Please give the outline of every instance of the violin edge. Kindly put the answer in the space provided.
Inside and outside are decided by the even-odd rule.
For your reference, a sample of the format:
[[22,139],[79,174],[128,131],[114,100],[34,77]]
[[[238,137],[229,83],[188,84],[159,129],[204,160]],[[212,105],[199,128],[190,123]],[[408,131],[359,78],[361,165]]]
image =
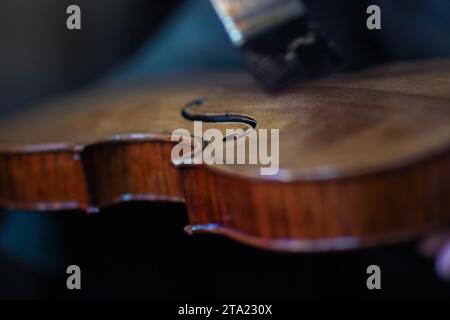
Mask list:
[[[46,211],[69,210],[80,210],[90,213],[96,213],[104,207],[127,201],[156,201],[185,203],[189,218],[188,233],[195,234],[205,232],[220,234],[245,244],[270,250],[294,252],[338,251],[401,241],[423,233],[428,229],[446,225],[450,220],[450,200],[445,200],[445,194],[450,184],[450,152],[397,170],[341,179],[289,182],[257,181],[229,175],[211,169],[206,165],[182,167],[175,167],[169,160],[173,143],[159,141],[137,141],[126,144],[107,143],[82,151],[90,154],[80,154],[79,150],[20,154],[10,154],[0,153],[0,168],[9,168],[0,172],[0,205],[12,209]],[[156,179],[166,176],[162,189],[145,190],[153,185],[138,182],[149,175]],[[22,187],[34,179],[33,185],[24,194]],[[10,188],[5,182],[15,178],[14,188]],[[387,212],[388,216],[384,221],[376,212]],[[219,192],[224,193],[223,200],[213,196]],[[43,199],[43,190],[47,190],[48,199]],[[105,159],[116,159],[105,166]],[[15,173],[14,177],[6,177],[6,172]],[[100,177],[110,177],[104,182]],[[374,233],[372,223],[378,228]],[[136,159],[140,159],[140,165],[136,165]],[[162,176],[157,173],[162,171],[166,172]],[[367,205],[367,211],[361,211]]]

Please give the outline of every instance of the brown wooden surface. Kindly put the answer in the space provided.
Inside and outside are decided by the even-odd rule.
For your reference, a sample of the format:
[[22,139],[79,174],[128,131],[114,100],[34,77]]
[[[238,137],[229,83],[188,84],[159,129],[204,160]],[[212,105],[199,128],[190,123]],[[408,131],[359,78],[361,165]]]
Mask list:
[[[450,221],[450,59],[382,67],[346,75],[339,75],[295,87],[278,95],[265,95],[246,75],[233,75],[194,77],[183,81],[168,81],[132,89],[97,91],[31,109],[5,119],[0,124],[0,203],[9,208],[46,209],[78,208],[94,211],[98,207],[116,202],[136,199],[166,201],[186,201],[190,222],[187,231],[221,233],[240,241],[270,249],[293,251],[309,251],[343,249],[407,238]],[[280,172],[274,176],[260,176],[258,165],[203,165],[174,167],[170,160],[170,133],[177,128],[186,128],[192,131],[192,121],[182,117],[181,112],[188,102],[200,97],[206,98],[205,102],[185,110],[189,116],[233,115],[256,121],[256,128],[280,128]],[[204,128],[250,128],[249,124],[237,122],[204,124]]]

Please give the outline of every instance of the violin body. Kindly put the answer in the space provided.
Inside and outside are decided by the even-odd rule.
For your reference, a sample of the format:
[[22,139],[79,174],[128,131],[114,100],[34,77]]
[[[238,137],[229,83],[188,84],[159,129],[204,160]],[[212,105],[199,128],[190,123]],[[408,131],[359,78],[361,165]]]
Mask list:
[[[244,243],[268,249],[294,252],[342,250],[408,239],[450,223],[450,60],[441,59],[384,66],[300,84],[276,95],[263,93],[246,74],[207,75],[172,79],[130,88],[95,90],[10,115],[0,122],[0,206],[16,209],[45,210],[78,209],[93,213],[102,207],[123,201],[138,200],[185,202],[189,217],[188,233],[215,233],[224,235]],[[175,143],[171,138],[172,131],[183,127],[192,132],[194,119],[205,119],[203,129],[213,128],[225,133],[226,129],[279,128],[279,172],[271,177],[259,174],[260,165],[216,164],[172,164],[171,153]],[[200,151],[208,143],[200,141],[193,148]]]

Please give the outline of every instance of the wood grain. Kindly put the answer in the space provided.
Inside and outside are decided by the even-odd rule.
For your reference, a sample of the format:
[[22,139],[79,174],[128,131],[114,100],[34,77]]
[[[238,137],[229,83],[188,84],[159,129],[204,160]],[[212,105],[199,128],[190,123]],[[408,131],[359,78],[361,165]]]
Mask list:
[[[355,73],[339,75],[300,85],[278,95],[266,95],[244,74],[231,74],[162,81],[134,88],[95,91],[27,110],[0,122],[0,204],[5,207],[43,210],[73,208],[95,211],[100,207],[122,201],[137,200],[186,202],[190,224],[186,229],[190,233],[219,233],[245,243],[269,249],[299,252],[306,251],[340,250],[407,239],[450,222],[450,60],[436,60],[379,67]],[[171,146],[170,135],[175,128],[186,128],[192,132],[192,120],[197,118],[208,119],[214,122],[204,124],[204,128],[235,129],[263,128],[280,130],[280,172],[273,176],[260,176],[260,165],[183,165],[176,167],[170,161]],[[189,102],[201,97],[205,99],[187,109]],[[232,122],[215,123],[214,119],[228,120]],[[182,116],[183,109],[190,120]]]

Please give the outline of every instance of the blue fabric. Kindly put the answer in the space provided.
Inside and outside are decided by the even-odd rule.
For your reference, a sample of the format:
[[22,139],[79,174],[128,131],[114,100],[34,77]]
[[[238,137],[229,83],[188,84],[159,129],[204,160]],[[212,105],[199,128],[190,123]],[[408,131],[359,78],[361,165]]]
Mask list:
[[0,229],[0,249],[2,253],[12,257],[25,263],[31,264],[46,272],[54,272],[63,262],[63,257],[59,243],[59,234],[55,220],[51,216],[33,212],[4,211],[4,219]]
[[165,25],[155,38],[150,38],[135,55],[130,58],[128,62],[121,66],[107,77],[107,81],[125,81],[171,73],[180,73],[194,71],[241,68],[245,67],[240,54],[232,45],[209,1],[189,0]]
[[423,58],[433,56],[446,56],[450,55],[450,0],[378,0],[377,2],[382,10],[382,28],[379,33],[378,41],[385,51],[392,57],[398,59],[402,59]]

